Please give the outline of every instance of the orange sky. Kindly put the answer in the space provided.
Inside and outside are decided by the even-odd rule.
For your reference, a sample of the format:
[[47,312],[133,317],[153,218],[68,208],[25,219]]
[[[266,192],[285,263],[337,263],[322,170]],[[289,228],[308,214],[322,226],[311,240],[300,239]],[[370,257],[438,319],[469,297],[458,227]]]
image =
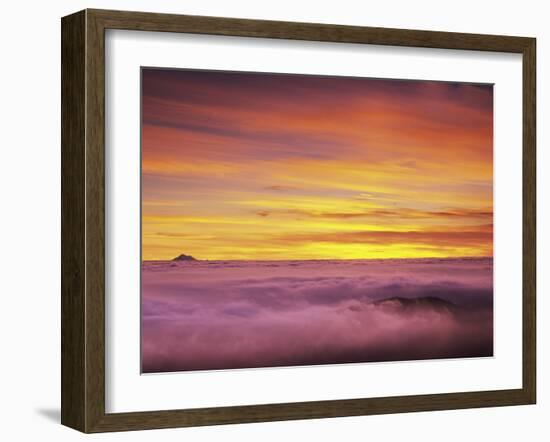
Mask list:
[[143,260],[170,259],[184,252],[200,259],[330,259],[483,256],[492,256],[493,190],[492,154],[493,100],[492,86],[422,81],[382,80],[358,78],[172,70],[142,69],[142,202]]

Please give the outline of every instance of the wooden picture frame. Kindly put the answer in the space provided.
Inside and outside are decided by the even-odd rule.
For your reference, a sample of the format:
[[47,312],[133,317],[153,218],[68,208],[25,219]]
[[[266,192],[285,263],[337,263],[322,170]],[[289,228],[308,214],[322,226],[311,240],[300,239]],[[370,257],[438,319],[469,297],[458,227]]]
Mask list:
[[[536,42],[534,38],[316,24],[100,10],[85,10],[62,18],[62,383],[62,424],[84,432],[99,432],[300,419],[530,404],[536,401],[536,316],[535,297],[536,271],[536,171],[535,146],[536,85],[535,68]],[[523,56],[523,374],[523,385],[519,389],[321,401],[107,414],[105,408],[105,78],[105,29],[153,31],[381,45],[517,53]]]

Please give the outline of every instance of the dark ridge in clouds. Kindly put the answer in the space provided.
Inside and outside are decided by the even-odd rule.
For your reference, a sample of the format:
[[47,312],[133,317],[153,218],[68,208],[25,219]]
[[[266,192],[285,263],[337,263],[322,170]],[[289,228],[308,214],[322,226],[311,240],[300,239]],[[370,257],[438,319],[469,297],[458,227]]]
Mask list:
[[142,269],[142,371],[146,373],[197,370],[306,365],[364,362],[493,356],[492,258],[467,259],[260,261],[220,261],[180,263],[144,262]]

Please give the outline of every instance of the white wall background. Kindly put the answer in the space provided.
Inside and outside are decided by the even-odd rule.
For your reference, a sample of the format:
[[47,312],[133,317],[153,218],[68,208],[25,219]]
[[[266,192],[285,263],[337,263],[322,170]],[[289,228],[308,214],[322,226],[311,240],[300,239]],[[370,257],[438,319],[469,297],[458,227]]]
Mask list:
[[[544,313],[549,307],[550,277],[544,271],[550,264],[550,235],[544,227],[550,223],[550,200],[545,192],[550,186],[550,153],[544,147],[550,143],[550,129],[545,124],[550,118],[550,63],[550,12],[543,1],[525,0],[520,2],[463,0],[459,3],[427,0],[382,2],[281,0],[269,2],[248,0],[131,1],[109,0],[53,0],[46,2],[20,0],[5,3],[2,10],[0,88],[0,236],[0,292],[3,302],[0,318],[0,343],[2,350],[0,377],[0,435],[3,440],[32,440],[40,438],[58,441],[81,440],[88,436],[96,440],[185,440],[194,441],[221,440],[254,440],[277,441],[288,439],[404,440],[411,441],[517,440],[546,441],[550,435],[550,385],[545,374],[550,370],[550,322]],[[538,164],[539,186],[538,206],[539,312],[539,399],[537,406],[500,408],[240,425],[85,436],[59,425],[60,385],[60,17],[86,7],[282,20],[533,36],[538,38]]]

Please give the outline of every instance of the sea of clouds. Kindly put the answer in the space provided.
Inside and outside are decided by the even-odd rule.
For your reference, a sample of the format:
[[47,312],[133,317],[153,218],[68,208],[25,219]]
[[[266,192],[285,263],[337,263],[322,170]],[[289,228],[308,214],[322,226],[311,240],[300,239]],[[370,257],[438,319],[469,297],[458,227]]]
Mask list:
[[[142,371],[146,373],[195,370],[307,365],[383,361],[493,356],[493,267],[491,258],[462,259],[296,261],[254,261],[144,262],[142,266]],[[414,309],[400,308],[402,298],[426,301]],[[382,301],[397,298],[396,305]]]

